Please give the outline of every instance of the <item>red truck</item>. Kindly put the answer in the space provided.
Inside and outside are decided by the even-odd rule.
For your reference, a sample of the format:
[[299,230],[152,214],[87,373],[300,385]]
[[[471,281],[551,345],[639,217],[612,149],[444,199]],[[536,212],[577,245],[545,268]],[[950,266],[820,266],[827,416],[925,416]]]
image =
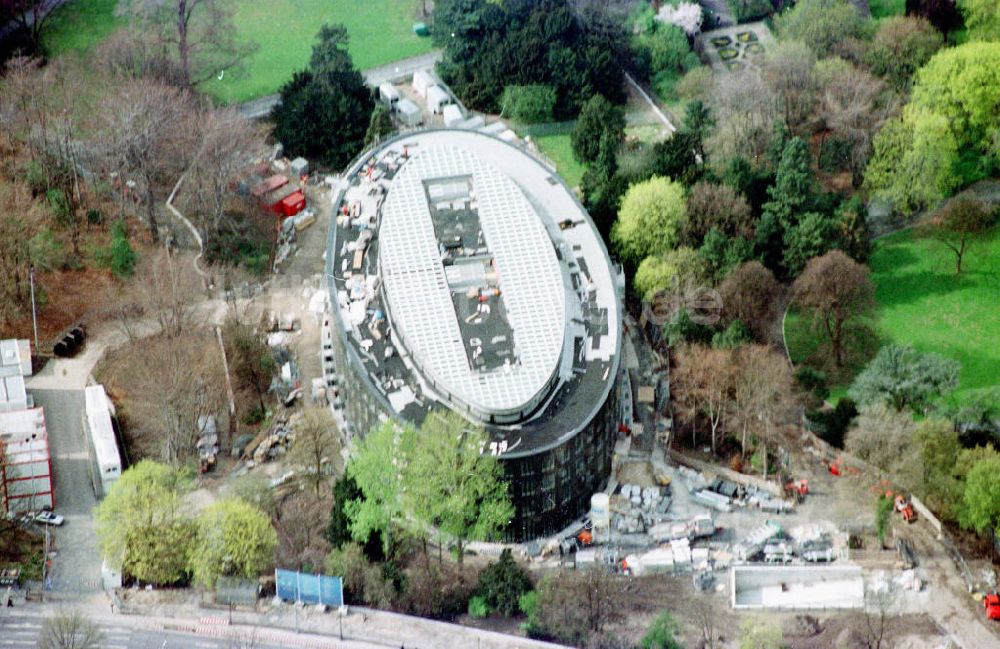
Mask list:
[[294,185],[290,184],[288,178],[281,174],[275,174],[265,179],[251,190],[251,195],[256,198],[271,211],[282,217],[291,217],[305,209],[306,201],[304,194]]
[[1000,595],[994,592],[985,596],[983,600],[985,610],[987,618],[991,620],[1000,620]]

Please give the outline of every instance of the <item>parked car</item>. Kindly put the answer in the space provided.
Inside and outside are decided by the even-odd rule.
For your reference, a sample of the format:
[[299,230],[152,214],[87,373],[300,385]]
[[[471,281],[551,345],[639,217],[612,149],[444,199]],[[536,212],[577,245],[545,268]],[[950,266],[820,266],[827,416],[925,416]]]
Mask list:
[[61,526],[64,522],[64,518],[62,515],[58,515],[51,511],[41,511],[34,518],[35,522],[45,525]]

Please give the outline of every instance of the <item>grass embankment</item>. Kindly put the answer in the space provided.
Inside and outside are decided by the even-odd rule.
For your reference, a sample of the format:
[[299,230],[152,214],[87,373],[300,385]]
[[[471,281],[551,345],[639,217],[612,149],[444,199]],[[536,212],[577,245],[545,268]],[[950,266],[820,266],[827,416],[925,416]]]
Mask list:
[[[955,255],[941,243],[917,237],[911,229],[878,240],[870,263],[878,307],[874,327],[882,343],[910,344],[920,351],[936,353],[959,361],[962,365],[956,397],[959,402],[966,401],[974,391],[1000,386],[1000,236],[1000,229],[996,229],[988,240],[974,246],[963,261],[963,274],[955,275]],[[789,348],[794,362],[815,362],[823,349],[818,337],[811,333],[804,318],[790,313],[785,329]],[[864,358],[855,363],[833,381],[833,397],[839,397],[864,363]]]
[[[433,46],[430,38],[416,36],[411,30],[420,0],[236,0],[234,18],[238,40],[258,43],[259,49],[245,62],[245,73],[238,75],[229,70],[220,81],[214,78],[202,85],[203,90],[225,103],[240,102],[276,92],[296,71],[306,67],[319,27],[325,23],[344,23],[351,39],[350,52],[358,69],[369,68],[430,51]],[[45,46],[52,56],[90,50],[127,21],[114,15],[117,0],[77,0],[62,6],[52,18],[45,39]]]

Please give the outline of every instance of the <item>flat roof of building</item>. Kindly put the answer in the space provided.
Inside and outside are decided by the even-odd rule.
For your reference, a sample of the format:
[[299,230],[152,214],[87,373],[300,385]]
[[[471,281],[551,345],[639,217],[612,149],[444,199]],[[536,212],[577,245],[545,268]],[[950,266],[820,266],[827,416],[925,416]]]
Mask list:
[[621,311],[616,288],[618,277],[595,226],[565,184],[548,168],[522,150],[488,134],[446,128],[417,132],[396,138],[356,165],[342,184],[328,257],[332,299],[347,344],[391,409],[418,425],[429,407],[440,402],[488,425],[499,453],[530,450],[555,444],[587,424],[605,400],[617,374]]

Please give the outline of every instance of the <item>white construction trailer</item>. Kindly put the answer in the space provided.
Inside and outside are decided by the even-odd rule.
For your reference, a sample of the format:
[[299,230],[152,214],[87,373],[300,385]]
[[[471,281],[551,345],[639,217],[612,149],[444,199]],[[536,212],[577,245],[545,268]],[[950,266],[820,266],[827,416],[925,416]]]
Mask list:
[[426,97],[428,88],[437,84],[437,81],[431,72],[424,70],[419,70],[413,74],[411,86],[414,92],[421,97]]
[[111,404],[102,385],[96,385],[85,388],[85,400],[84,427],[87,434],[90,459],[92,485],[98,499],[106,496],[111,487],[121,476],[122,464],[115,433],[111,418]]
[[427,88],[426,95],[427,103],[427,107],[429,111],[435,114],[440,114],[445,106],[452,103],[451,97],[446,90],[439,85],[434,85]]
[[403,98],[397,103],[396,108],[397,117],[403,126],[414,127],[420,124],[423,120],[422,111],[416,104],[407,98]]
[[394,108],[396,103],[400,98],[399,92],[393,84],[387,82],[379,85],[379,92],[380,98],[385,104],[391,108]]

